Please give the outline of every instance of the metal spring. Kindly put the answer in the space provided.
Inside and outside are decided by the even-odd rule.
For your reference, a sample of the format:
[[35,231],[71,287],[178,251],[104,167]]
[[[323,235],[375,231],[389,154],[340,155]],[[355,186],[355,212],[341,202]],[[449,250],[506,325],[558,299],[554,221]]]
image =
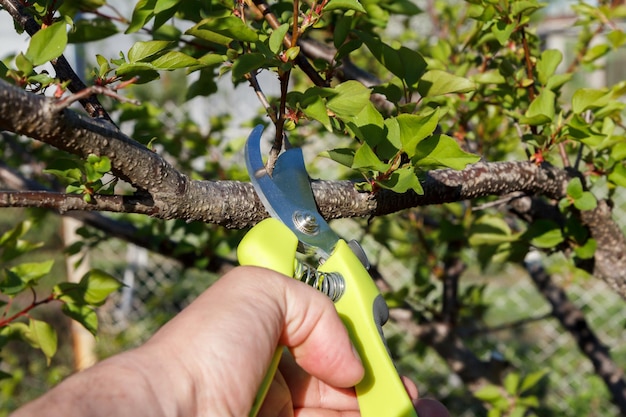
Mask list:
[[297,261],[294,274],[294,278],[295,278],[318,290],[329,297],[334,303],[343,295],[345,288],[345,283],[341,274],[334,272],[321,272],[303,262]]

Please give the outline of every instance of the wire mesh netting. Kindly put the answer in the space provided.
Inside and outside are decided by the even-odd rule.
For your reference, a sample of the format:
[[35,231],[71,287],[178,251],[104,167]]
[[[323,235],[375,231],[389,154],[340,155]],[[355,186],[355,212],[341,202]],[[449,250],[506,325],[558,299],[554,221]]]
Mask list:
[[[481,347],[497,353],[511,363],[511,368],[525,374],[539,370],[548,370],[541,396],[541,404],[559,416],[617,416],[618,412],[609,400],[609,395],[602,381],[595,375],[591,363],[580,351],[573,337],[563,329],[557,320],[550,317],[551,307],[522,269],[506,271],[498,276],[479,277],[472,279],[489,283],[485,297],[490,306],[486,318],[486,326],[477,338]],[[110,300],[100,312],[104,326],[111,332],[120,332],[136,321],[154,316],[156,310],[162,315],[172,315],[189,303],[196,295],[210,284],[212,278],[201,275],[192,276],[177,263],[134,246],[113,241],[98,248],[98,254],[92,254],[94,266],[101,267],[123,280],[126,286]],[[575,278],[571,276],[554,274],[553,278],[565,289],[571,301],[584,312],[587,322],[603,344],[611,348],[611,354],[618,366],[626,366],[626,311],[623,300],[601,281],[593,278]],[[423,377],[427,380],[419,388],[422,392],[442,399],[458,390],[461,383],[435,353],[427,350],[426,354],[416,359],[412,365],[417,380]],[[366,242],[367,253],[374,254],[383,275],[399,282],[411,272],[383,249],[374,247],[372,242]],[[620,193],[616,202],[615,216],[621,226],[626,224],[626,196]],[[462,415],[467,417],[482,415],[469,407]],[[436,386],[427,382],[436,380]]]

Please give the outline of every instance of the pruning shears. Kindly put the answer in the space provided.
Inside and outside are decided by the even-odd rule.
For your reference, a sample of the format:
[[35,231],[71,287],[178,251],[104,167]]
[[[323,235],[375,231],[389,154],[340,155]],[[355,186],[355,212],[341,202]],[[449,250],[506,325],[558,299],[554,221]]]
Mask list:
[[[285,137],[286,149],[278,158],[270,176],[263,162],[260,148],[263,126],[259,125],[251,133],[245,146],[245,158],[248,172],[257,194],[272,217],[260,222],[249,231],[238,246],[237,254],[240,264],[265,267],[300,280],[314,287],[331,298],[362,360],[365,370],[365,377],[355,387],[361,415],[365,417],[418,417],[387,349],[382,328],[388,317],[388,307],[367,270],[369,266],[364,252],[355,241],[349,243],[339,238],[317,210],[301,149],[296,147],[291,147]],[[258,394],[250,416],[256,416],[275,373],[283,350],[278,347],[269,370]],[[296,258],[297,251],[313,256],[321,262],[316,269],[303,263]]]

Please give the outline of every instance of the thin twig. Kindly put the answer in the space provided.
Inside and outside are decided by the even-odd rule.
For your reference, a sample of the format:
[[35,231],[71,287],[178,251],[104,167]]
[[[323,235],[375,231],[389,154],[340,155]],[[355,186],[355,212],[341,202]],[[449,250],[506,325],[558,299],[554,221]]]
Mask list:
[[128,98],[120,95],[113,89],[102,86],[91,86],[60,100],[54,104],[54,111],[58,112],[68,107],[74,102],[83,100],[90,96],[99,94],[100,95],[104,95],[115,99],[119,101],[138,105],[141,103],[137,100]]

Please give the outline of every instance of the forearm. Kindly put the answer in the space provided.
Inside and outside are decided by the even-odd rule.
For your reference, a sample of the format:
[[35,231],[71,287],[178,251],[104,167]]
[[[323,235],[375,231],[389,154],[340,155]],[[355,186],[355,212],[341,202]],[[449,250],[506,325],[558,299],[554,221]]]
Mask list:
[[[161,373],[153,371],[162,363],[143,347],[136,350],[127,352],[104,361],[67,379],[41,397],[18,410],[10,417],[25,417],[45,415],[51,417],[89,416],[94,417],[104,416],[131,417],[171,417],[181,415],[190,415],[179,409],[180,399],[184,397],[186,389],[184,383],[177,386],[172,382],[179,380],[177,376],[169,374],[170,378],[154,378]],[[182,395],[177,401],[177,395]]]

